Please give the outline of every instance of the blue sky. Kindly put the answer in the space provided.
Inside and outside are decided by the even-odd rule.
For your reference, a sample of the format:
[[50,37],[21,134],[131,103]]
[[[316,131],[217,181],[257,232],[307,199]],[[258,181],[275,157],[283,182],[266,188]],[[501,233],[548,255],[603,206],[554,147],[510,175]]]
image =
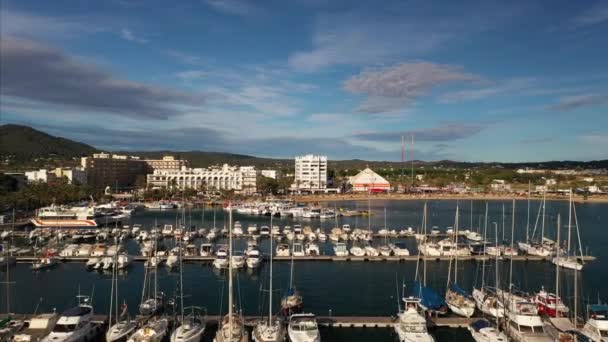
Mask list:
[[110,150],[210,150],[285,158],[304,153],[321,153],[335,159],[401,160],[401,136],[407,136],[406,159],[484,161],[592,160],[608,158],[608,1],[334,1],[312,0],[278,1],[206,0],[173,2],[133,0],[93,1],[0,1],[1,59],[0,108],[1,122],[23,124]]

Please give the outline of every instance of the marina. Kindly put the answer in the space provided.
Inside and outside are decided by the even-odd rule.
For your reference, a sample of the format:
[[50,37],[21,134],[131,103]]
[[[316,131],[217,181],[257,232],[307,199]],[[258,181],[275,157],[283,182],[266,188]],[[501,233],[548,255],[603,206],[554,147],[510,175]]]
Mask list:
[[[253,240],[260,251],[261,265],[254,269],[245,267],[235,270],[235,282],[238,286],[237,308],[242,312],[245,326],[252,330],[261,316],[251,314],[259,311],[265,297],[259,288],[268,271],[270,242],[278,239],[247,233],[247,227],[278,226],[283,239],[274,243],[287,245],[289,250],[300,242],[296,237],[291,242],[285,238],[283,227],[310,227],[313,232],[325,231],[330,235],[334,226],[371,227],[369,243],[378,248],[385,243],[402,243],[410,255],[393,255],[335,256],[332,246],[336,243],[328,238],[325,242],[313,241],[319,248],[318,255],[287,256],[274,253],[276,285],[282,293],[290,277],[290,264],[294,265],[293,278],[304,299],[304,309],[315,314],[322,335],[340,340],[339,336],[348,336],[352,330],[362,329],[378,340],[390,340],[390,331],[397,321],[394,308],[397,297],[396,281],[404,283],[404,289],[410,289],[416,265],[425,262],[430,284],[436,288],[441,288],[448,270],[451,255],[427,256],[418,254],[417,244],[425,239],[415,233],[422,228],[421,203],[373,201],[370,205],[373,215],[368,217],[342,217],[316,222],[301,218],[274,218],[272,225],[268,216],[235,215],[244,232],[234,239],[235,252],[245,251]],[[141,226],[144,231],[159,226],[159,244],[168,252],[177,246],[173,235],[162,235],[163,227],[171,222],[175,228],[182,219],[196,227],[213,227],[213,217],[219,233],[210,245],[205,237],[193,237],[187,244],[196,246],[196,255],[182,255],[184,284],[189,294],[188,303],[204,305],[209,315],[206,321],[211,328],[227,306],[220,294],[225,291],[227,270],[213,268],[216,255],[202,256],[198,254],[204,244],[216,247],[228,243],[222,231],[226,212],[217,208],[201,210],[176,209],[165,211],[136,211],[124,224],[130,227]],[[70,291],[53,292],[53,288],[62,284],[64,279],[71,279],[72,287],[95,288],[95,293],[109,293],[112,270],[87,266],[93,256],[56,256],[57,264],[40,271],[31,271],[30,266],[39,256],[24,254],[13,257],[16,265],[11,268],[11,280],[20,285],[9,290],[13,295],[27,291],[28,297],[11,303],[14,312],[29,313],[33,307],[40,306],[38,312],[46,312],[50,308],[64,307],[70,300]],[[142,242],[134,236],[122,239],[120,251],[130,257],[131,264],[117,271],[116,277],[131,315],[136,318],[141,283],[150,255],[142,255]],[[497,262],[502,274],[512,267],[515,275],[525,272],[536,275],[521,282],[516,275],[513,280],[531,293],[548,285],[555,269],[551,256],[517,254],[500,256]],[[598,277],[588,277],[589,272],[604,274],[602,252],[590,244],[585,255],[578,258],[586,264],[579,279],[581,290],[597,293]],[[458,256],[461,285],[467,290],[475,283],[482,263],[493,264],[496,254],[471,254]],[[455,329],[457,335],[480,315],[468,318],[450,314],[446,316],[432,316],[428,322],[431,333],[440,336],[448,329]],[[68,238],[55,246],[57,253],[73,244],[79,249],[88,244],[89,254],[103,244],[106,251],[113,245],[112,228],[97,228],[92,241],[73,242]],[[170,256],[158,254],[157,260],[158,288],[169,294],[174,293],[174,283],[178,278],[177,268],[168,266]],[[430,202],[430,224],[450,228],[456,202]],[[583,241],[599,232],[588,218],[588,208],[601,208],[601,203],[589,206],[578,205]],[[414,233],[404,236],[385,234],[383,208],[387,208],[387,232],[398,226],[412,226]],[[107,320],[107,302],[96,299],[95,304],[95,321]],[[567,203],[547,202],[547,222],[554,222],[555,208],[567,208]],[[438,242],[454,236],[442,228],[439,233],[429,234],[428,239]],[[477,216],[477,223],[483,222],[483,201],[473,205],[473,217]],[[500,221],[503,207],[490,205],[490,216]],[[347,303],[353,292],[364,293],[355,306]],[[14,231],[14,241],[30,238],[28,232]],[[345,202],[339,205],[347,207],[365,207],[368,203]],[[98,241],[96,237],[109,229],[108,241]],[[519,227],[525,227],[525,218],[515,216]],[[579,310],[583,312],[587,304],[580,296]],[[525,229],[519,228],[514,236],[525,237]],[[331,276],[332,282],[318,282],[322,277]],[[492,241],[495,235],[503,236],[499,228],[488,240]],[[359,242],[350,239],[343,242],[349,246]],[[507,221],[505,236],[510,237],[510,227]],[[473,218],[471,227],[476,231],[478,226]],[[562,285],[571,289],[571,280]],[[54,238],[44,238],[45,243],[51,243]],[[525,207],[526,203],[522,201],[516,204]],[[573,299],[567,296],[570,308]],[[43,282],[45,287],[34,285]]]

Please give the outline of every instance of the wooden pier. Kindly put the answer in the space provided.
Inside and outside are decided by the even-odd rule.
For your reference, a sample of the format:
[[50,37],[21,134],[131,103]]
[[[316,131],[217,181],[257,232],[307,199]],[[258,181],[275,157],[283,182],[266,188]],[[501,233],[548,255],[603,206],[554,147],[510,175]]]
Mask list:
[[[342,257],[330,255],[318,255],[316,256],[301,256],[293,257],[294,260],[300,262],[304,261],[309,262],[413,262],[418,260],[435,261],[449,261],[451,256],[429,257],[415,255],[409,256],[364,256],[360,257],[354,256],[350,256]],[[526,255],[511,256],[504,256],[500,258],[503,260],[511,260],[521,262],[543,262],[551,261],[552,257],[547,257]],[[184,256],[184,263],[195,263],[208,264],[214,261],[216,257],[190,256]],[[494,260],[493,256],[474,255],[469,256],[459,256],[458,261],[469,261]],[[58,257],[62,262],[77,263],[86,263],[88,259],[94,257]],[[19,263],[31,263],[40,258],[35,256],[17,256],[15,260]],[[134,262],[145,262],[149,258],[140,255],[132,256]],[[291,261],[292,257],[282,256],[274,256],[273,261]],[[592,256],[585,256],[580,259],[587,262],[597,259]],[[268,261],[268,255],[263,258]]]
[[[316,316],[319,327],[336,328],[392,328],[397,322],[396,316]],[[467,326],[477,318],[449,317],[434,317],[428,320],[429,327],[439,327],[462,328]],[[244,316],[245,326],[253,327],[260,322],[261,316]],[[92,320],[95,324],[103,326],[107,324],[108,315],[95,315]],[[211,326],[216,326],[223,317],[215,315],[207,316],[207,324]],[[11,317],[15,320],[23,320],[28,321],[33,315],[29,314],[25,315],[16,314]],[[137,321],[143,322],[147,319],[141,316],[137,316]],[[172,321],[173,317],[170,316],[167,318]]]

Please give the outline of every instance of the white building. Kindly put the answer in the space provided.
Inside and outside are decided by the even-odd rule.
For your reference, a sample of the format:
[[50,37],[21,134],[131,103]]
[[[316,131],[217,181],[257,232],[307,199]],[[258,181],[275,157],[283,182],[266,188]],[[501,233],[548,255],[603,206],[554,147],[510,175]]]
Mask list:
[[556,183],[558,182],[554,179],[553,179],[550,178],[545,180],[545,185],[550,186],[558,184]]
[[497,191],[510,191],[511,189],[511,185],[505,182],[505,180],[499,179],[495,179],[491,182],[490,186],[492,190]]
[[33,171],[29,171],[25,172],[25,176],[29,182],[36,182],[53,183],[65,177],[67,180],[68,184],[79,184],[83,185],[87,184],[87,180],[86,173],[82,168],[60,168],[62,167],[52,170],[42,169]]
[[295,171],[294,182],[292,185],[292,189],[297,190],[308,190],[313,191],[327,188],[327,157],[309,154],[308,155],[298,156],[295,157]]
[[362,171],[356,175],[349,178],[349,182],[352,186],[352,192],[386,192],[390,191],[390,183],[385,179],[379,175],[369,168],[367,168]]
[[260,172],[261,176],[274,179],[276,180],[278,177],[278,171],[276,170],[272,170],[268,169],[270,170],[261,170]]
[[30,182],[44,182],[44,183],[48,182],[49,177],[49,173],[48,170],[44,169],[39,169],[41,170],[27,171],[26,170],[25,175],[29,183]]
[[256,171],[254,167],[241,167],[231,166],[224,164],[221,168],[217,167],[211,168],[186,168],[184,167],[180,170],[156,170],[151,174],[147,174],[147,182],[154,188],[159,188],[164,187],[169,188],[174,186],[180,189],[192,188],[202,190],[232,190],[246,192],[256,192]]

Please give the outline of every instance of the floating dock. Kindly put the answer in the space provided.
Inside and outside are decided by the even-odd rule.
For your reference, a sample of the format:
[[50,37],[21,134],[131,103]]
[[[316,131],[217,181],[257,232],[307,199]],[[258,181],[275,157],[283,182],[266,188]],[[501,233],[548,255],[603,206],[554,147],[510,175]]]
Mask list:
[[[328,255],[318,255],[314,256],[293,256],[294,261],[321,262],[413,262],[418,260],[435,261],[448,261],[454,258],[449,256],[420,256],[415,255],[409,256],[349,256],[343,257]],[[527,255],[521,255],[517,256],[504,256],[499,259],[504,260],[510,260],[528,262],[526,261],[536,262],[551,261],[553,257],[547,257]],[[184,256],[183,261],[186,263],[198,263],[205,264],[212,263],[216,257],[190,256]],[[470,261],[495,260],[494,256],[474,255],[469,256],[459,256],[458,261]],[[85,263],[92,257],[58,257],[62,262]],[[35,256],[17,256],[15,260],[19,263],[32,263],[40,257]],[[291,261],[293,257],[283,256],[274,256],[273,261]],[[144,262],[148,260],[148,257],[137,255],[132,257],[134,262]],[[594,256],[584,256],[579,258],[586,262],[592,261],[596,259]],[[265,261],[269,259],[269,256],[264,256]],[[164,260],[167,258],[160,258]]]

